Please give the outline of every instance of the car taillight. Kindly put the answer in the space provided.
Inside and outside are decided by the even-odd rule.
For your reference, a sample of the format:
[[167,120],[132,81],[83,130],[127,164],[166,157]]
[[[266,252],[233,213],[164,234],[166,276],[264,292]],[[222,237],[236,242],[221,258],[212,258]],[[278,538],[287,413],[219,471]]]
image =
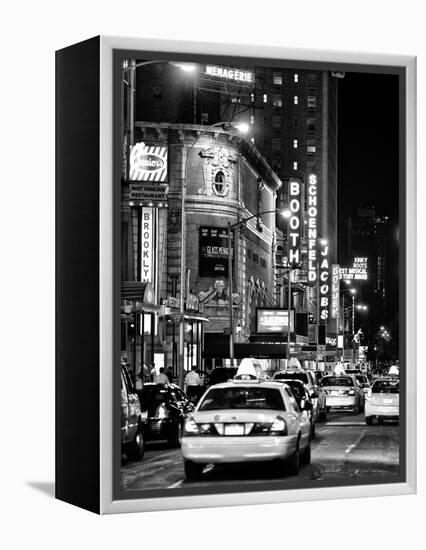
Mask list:
[[271,427],[270,428],[270,434],[288,435],[287,434],[287,427],[285,421],[281,416],[277,416],[274,421]]
[[200,435],[199,429],[197,425],[192,417],[189,417],[185,422],[183,435],[186,436],[193,436]]
[[163,419],[168,418],[169,415],[167,410],[164,404],[160,404],[157,408],[154,417],[156,419]]

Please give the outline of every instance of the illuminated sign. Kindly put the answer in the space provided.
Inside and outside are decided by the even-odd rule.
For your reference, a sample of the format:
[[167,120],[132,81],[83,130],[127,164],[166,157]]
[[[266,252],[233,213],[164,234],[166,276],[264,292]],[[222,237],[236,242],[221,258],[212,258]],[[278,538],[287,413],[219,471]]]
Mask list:
[[[288,310],[280,309],[269,309],[257,308],[256,312],[257,322],[257,333],[288,333]],[[294,310],[290,310],[290,332],[294,333]]]
[[307,197],[308,229],[307,241],[308,245],[308,282],[313,283],[317,281],[317,245],[318,233],[317,228],[318,206],[318,198],[317,189],[318,179],[316,174],[309,174],[308,179]]
[[337,338],[335,337],[326,336],[325,341],[327,346],[328,345],[333,346],[335,347],[337,343]]
[[329,311],[328,313],[329,303],[329,275],[328,244],[321,244],[319,252],[319,284],[320,306],[320,320],[325,321],[328,319]]
[[289,240],[289,253],[288,261],[291,267],[295,268],[299,266],[301,261],[301,249],[302,213],[301,196],[302,198],[301,187],[301,183],[296,180],[289,180],[289,202],[290,216],[288,221],[289,225],[289,230],[288,234]]
[[332,272],[331,295],[331,312],[330,316],[333,320],[339,318],[340,306],[339,296],[340,288],[340,283],[339,264],[332,264]]
[[153,208],[142,208],[141,246],[141,281],[153,283],[154,264],[153,249],[153,237],[154,231]]
[[148,146],[143,142],[139,142],[132,146],[130,150],[130,158],[129,181],[146,181],[165,182],[167,179],[167,161],[168,151],[167,147],[161,146]]
[[352,267],[347,268],[341,267],[339,272],[340,274],[340,279],[345,281],[362,280],[368,280],[368,271],[367,269],[368,257],[355,257]]
[[239,69],[232,68],[228,68],[208,65],[205,70],[205,74],[209,76],[217,77],[222,78],[227,80],[231,80],[239,82],[249,83],[253,83],[253,72],[243,71]]

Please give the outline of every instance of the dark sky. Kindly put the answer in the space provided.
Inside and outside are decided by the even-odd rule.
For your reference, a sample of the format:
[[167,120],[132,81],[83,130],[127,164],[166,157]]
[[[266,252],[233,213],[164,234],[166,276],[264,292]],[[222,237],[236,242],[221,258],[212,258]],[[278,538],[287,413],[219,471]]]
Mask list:
[[387,215],[396,223],[398,215],[398,83],[397,76],[360,73],[346,73],[345,78],[339,81],[339,111],[338,177],[339,211],[346,216],[352,214],[354,208],[360,205],[374,205],[378,215]]

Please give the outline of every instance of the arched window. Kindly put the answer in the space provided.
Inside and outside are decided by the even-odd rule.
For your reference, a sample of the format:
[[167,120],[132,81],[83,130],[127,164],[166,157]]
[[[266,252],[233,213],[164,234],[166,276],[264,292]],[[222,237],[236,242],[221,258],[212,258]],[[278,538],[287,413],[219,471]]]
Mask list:
[[217,195],[221,195],[222,196],[226,194],[227,190],[226,179],[225,175],[222,171],[218,171],[215,175],[213,186],[214,191]]

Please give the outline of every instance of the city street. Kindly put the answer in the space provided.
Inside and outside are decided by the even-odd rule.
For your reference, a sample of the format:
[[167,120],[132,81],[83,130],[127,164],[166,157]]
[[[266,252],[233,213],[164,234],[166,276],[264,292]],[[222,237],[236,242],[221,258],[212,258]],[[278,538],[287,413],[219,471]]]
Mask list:
[[[326,423],[317,423],[316,428],[316,437],[312,443],[312,460],[310,465],[301,467],[299,480],[316,480],[387,475],[398,475],[399,447],[399,427],[396,423],[374,424],[368,427],[364,421],[364,413],[355,416],[351,413],[331,411]],[[133,490],[209,486],[238,483],[260,483],[266,481],[287,482],[295,477],[281,477],[278,472],[267,463],[249,464],[238,464],[214,466],[210,465],[206,467],[202,479],[196,482],[185,482],[181,453],[179,449],[169,449],[164,442],[153,442],[148,444],[143,460],[138,462],[122,461],[122,484],[124,489]]]

